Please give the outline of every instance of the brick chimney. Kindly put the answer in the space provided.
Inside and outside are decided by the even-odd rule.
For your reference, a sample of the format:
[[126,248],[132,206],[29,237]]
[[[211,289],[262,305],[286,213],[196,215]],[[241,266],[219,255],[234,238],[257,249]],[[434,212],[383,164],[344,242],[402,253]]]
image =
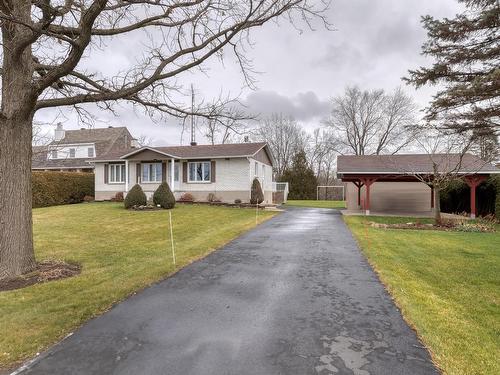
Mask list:
[[61,124],[60,121],[57,125],[54,136],[54,140],[57,141],[57,142],[62,140],[65,136],[65,131],[63,128],[62,122]]

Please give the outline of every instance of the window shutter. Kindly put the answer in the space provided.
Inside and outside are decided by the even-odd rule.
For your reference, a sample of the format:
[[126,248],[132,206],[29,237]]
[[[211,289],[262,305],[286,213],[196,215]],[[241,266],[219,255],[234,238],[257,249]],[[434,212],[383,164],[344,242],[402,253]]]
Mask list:
[[104,164],[104,183],[107,184],[108,184],[108,180],[109,164],[105,163],[107,164]]
[[217,161],[213,160],[211,162],[211,182],[214,183],[216,182],[216,162]]
[[137,163],[136,166],[136,183],[140,183],[141,171],[141,163]]
[[166,182],[167,163],[166,162],[162,162],[162,182]]
[[183,162],[183,183],[187,183],[188,177],[188,164],[187,162]]

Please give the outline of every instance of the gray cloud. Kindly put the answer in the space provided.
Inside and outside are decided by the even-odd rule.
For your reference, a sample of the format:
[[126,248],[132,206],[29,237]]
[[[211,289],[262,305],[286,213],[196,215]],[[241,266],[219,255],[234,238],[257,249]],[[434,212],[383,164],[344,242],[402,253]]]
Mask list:
[[301,92],[292,96],[286,96],[273,91],[259,91],[249,94],[243,102],[247,107],[250,113],[258,114],[264,117],[274,113],[282,113],[286,115],[293,116],[297,121],[308,122],[318,118],[322,118],[328,114],[330,106],[327,100],[321,100],[313,91]]

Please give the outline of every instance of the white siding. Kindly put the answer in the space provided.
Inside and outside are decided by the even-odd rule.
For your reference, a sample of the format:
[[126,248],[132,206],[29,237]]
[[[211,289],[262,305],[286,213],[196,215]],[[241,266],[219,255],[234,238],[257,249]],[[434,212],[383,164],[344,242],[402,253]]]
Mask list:
[[92,147],[94,158],[96,154],[95,147],[93,143],[88,143],[90,144],[86,144],[64,145],[50,146],[48,154],[48,159],[53,160],[51,151],[57,150],[57,159],[66,159],[70,158],[70,149],[75,149],[75,154],[74,158],[89,158],[88,153],[88,149]]
[[216,162],[216,170],[215,183],[184,183],[182,176],[182,164],[180,171],[180,191],[205,191],[209,192],[218,191],[245,191],[250,189],[250,182],[248,177],[249,163],[246,158],[233,158],[228,160],[224,159],[214,159]]
[[106,192],[125,192],[125,184],[116,184],[118,183],[106,184],[104,182],[104,169],[105,163],[96,163],[94,171],[95,173],[95,192],[101,191]]
[[[250,164],[247,158],[233,158],[228,160],[224,159],[214,159],[216,162],[216,181],[213,183],[183,183],[183,170],[181,161],[179,169],[179,182],[176,196],[178,196],[183,192],[199,192],[198,196],[202,200],[206,198],[204,192],[208,193],[212,192],[216,194],[219,192],[238,192],[237,196],[242,199],[247,199],[241,192],[249,192],[251,184],[250,174]],[[98,192],[117,192],[125,190],[125,184],[104,184],[104,167],[105,163],[100,163],[96,163],[95,170],[96,177],[95,182],[96,196]],[[136,184],[136,162],[131,161],[129,164],[129,189]],[[148,198],[156,190],[159,185],[158,183],[140,183]],[[271,167],[266,166],[266,183],[271,177]],[[167,181],[170,185],[170,163],[167,163]],[[271,188],[271,182],[268,187]]]

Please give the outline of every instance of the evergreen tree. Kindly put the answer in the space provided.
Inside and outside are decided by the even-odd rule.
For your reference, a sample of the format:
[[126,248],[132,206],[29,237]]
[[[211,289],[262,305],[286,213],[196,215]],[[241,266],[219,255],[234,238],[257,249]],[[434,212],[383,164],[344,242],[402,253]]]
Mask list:
[[289,193],[288,198],[293,200],[296,199],[303,200],[312,199],[316,199],[317,179],[307,160],[305,152],[301,150],[294,156],[291,168],[285,170],[281,179],[283,181],[289,183]]
[[131,208],[135,206],[142,206],[147,204],[147,198],[140,185],[139,184],[135,184],[130,190],[127,194],[124,200],[124,205],[126,209]]
[[461,132],[482,129],[492,129],[497,136],[500,125],[500,6],[498,0],[458,0],[466,5],[466,10],[452,19],[437,20],[429,15],[422,17],[422,23],[428,34],[428,39],[422,48],[423,55],[434,57],[435,61],[431,67],[421,67],[416,70],[410,70],[406,81],[418,87],[430,84],[441,84],[444,88],[436,94],[427,111],[427,120],[436,121],[447,129]]
[[264,200],[264,196],[260,182],[258,178],[254,178],[251,188],[251,196],[250,203],[253,204],[259,204],[263,202]]
[[154,193],[153,196],[153,202],[154,204],[166,209],[170,209],[174,208],[176,202],[174,195],[171,190],[167,182],[162,182]]

